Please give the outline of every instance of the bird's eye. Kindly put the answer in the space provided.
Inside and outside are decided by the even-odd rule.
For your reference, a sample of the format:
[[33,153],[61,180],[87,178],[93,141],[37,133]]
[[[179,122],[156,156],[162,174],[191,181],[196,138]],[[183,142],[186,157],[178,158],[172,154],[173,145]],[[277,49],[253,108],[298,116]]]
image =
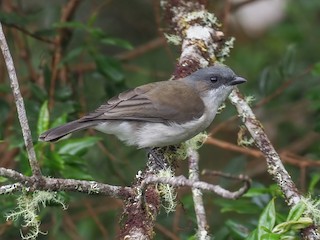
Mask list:
[[218,81],[218,77],[216,76],[211,76],[210,79],[210,81],[214,83]]

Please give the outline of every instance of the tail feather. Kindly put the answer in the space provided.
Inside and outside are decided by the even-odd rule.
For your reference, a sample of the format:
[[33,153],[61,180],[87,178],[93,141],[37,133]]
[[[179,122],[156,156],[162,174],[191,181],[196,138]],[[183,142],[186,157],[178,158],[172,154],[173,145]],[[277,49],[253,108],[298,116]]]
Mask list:
[[74,132],[91,127],[97,125],[97,122],[79,122],[79,120],[75,120],[75,121],[70,122],[58,127],[50,129],[39,136],[39,140],[47,142],[54,142]]

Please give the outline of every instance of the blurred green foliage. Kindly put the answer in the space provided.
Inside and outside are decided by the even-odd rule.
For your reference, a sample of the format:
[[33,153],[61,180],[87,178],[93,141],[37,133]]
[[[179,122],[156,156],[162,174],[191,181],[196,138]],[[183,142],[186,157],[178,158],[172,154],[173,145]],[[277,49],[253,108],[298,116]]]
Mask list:
[[[6,26],[6,36],[12,52],[21,86],[32,131],[37,155],[43,172],[46,176],[93,180],[119,185],[130,185],[139,169],[144,167],[145,153],[124,145],[113,137],[86,131],[53,145],[37,141],[37,136],[47,129],[74,119],[95,108],[112,96],[127,88],[150,82],[169,79],[180,51],[174,47],[161,46],[127,58],[120,58],[118,54],[125,53],[158,37],[157,29],[164,27],[156,24],[156,10],[149,1],[83,1],[79,6],[73,19],[67,22],[60,22],[61,10],[65,5],[63,1],[46,2],[33,0],[29,2],[19,1],[4,1],[0,15],[0,21]],[[227,62],[235,71],[249,80],[240,90],[248,95],[254,95],[256,102],[252,105],[277,149],[285,149],[314,131],[320,132],[320,61],[319,28],[320,4],[318,0],[297,0],[288,2],[284,19],[259,37],[250,38],[239,32],[229,33],[238,39]],[[278,189],[264,172],[252,173],[249,165],[258,160],[211,146],[204,146],[201,153],[201,168],[217,169],[237,174],[247,171],[254,179],[253,188],[242,198],[235,201],[222,199],[209,193],[205,194],[208,223],[216,240],[239,239],[279,239],[283,237],[296,235],[298,230],[290,230],[280,233],[272,231],[281,223],[292,226],[301,217],[296,208],[290,211],[284,202]],[[122,206],[115,199],[61,193],[70,208],[65,211],[55,206],[40,210],[43,231],[48,231],[48,235],[40,239],[112,239],[117,236]],[[0,135],[3,159],[1,166],[16,169],[27,175],[31,174],[19,126],[16,118],[9,85],[3,72],[0,84]],[[158,217],[157,222],[181,239],[194,239],[196,224],[191,193],[183,190],[179,194],[179,202],[176,213],[168,215],[162,211]],[[309,167],[304,175],[298,166],[286,165],[295,182],[312,196],[318,196],[320,175],[317,167]],[[2,214],[0,229],[0,239],[19,239],[20,223],[6,223]],[[320,156],[320,147],[318,139],[296,153],[300,156],[316,161]],[[62,56],[57,66],[53,69],[52,57],[57,47],[52,43],[59,32],[67,30],[66,37],[62,42]],[[3,214],[15,208],[15,196],[0,196],[0,209]],[[237,129],[232,125],[228,130],[218,133],[217,137],[235,142]],[[236,114],[235,110],[229,105],[215,120],[214,126]],[[260,107],[255,108],[255,104],[278,91],[283,86],[282,92]],[[157,227],[155,239],[170,239],[163,230]],[[182,162],[178,171],[186,174],[186,162]],[[224,187],[235,188],[233,183],[220,182]],[[53,86],[52,80],[55,70],[59,73]],[[14,159],[5,160],[12,150]],[[5,179],[0,179],[3,184],[10,183]],[[8,10],[11,5],[18,11]],[[50,40],[50,44],[38,38]],[[30,33],[18,30],[25,29]],[[53,91],[53,99],[49,99]]]

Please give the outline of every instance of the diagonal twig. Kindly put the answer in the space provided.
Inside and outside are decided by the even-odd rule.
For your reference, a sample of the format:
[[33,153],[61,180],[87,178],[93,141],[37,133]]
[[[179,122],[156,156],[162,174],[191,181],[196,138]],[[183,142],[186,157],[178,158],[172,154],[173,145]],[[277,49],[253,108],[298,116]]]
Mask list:
[[23,137],[25,144],[32,173],[34,176],[41,177],[41,172],[39,164],[37,160],[32,140],[32,137],[27,117],[24,105],[24,102],[21,94],[17,77],[12,57],[10,53],[8,45],[2,28],[2,24],[0,22],[0,45],[4,58],[7,68],[9,74],[10,84],[14,97],[18,115],[18,118],[21,126]]
[[[230,94],[229,98],[232,104],[236,107],[239,114],[243,122],[247,128],[254,140],[257,146],[263,154],[266,159],[267,164],[268,168],[268,173],[272,176],[274,180],[280,188],[289,206],[293,206],[300,202],[302,197],[290,176],[284,167],[282,163],[279,155],[274,148],[264,130],[260,122],[256,118],[252,110],[241,94],[237,88]],[[302,230],[302,234],[304,239],[313,240],[319,239],[319,234],[317,231],[316,227],[312,226]]]

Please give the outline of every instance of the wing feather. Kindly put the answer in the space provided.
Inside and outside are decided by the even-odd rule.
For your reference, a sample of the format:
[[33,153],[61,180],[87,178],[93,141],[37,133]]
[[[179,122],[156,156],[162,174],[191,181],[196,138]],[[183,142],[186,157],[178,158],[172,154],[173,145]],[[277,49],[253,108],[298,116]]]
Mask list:
[[201,117],[205,107],[200,97],[194,92],[193,88],[184,82],[179,80],[172,81],[158,82],[145,85],[123,92],[109,100],[95,111],[80,119],[81,122],[91,121],[116,120],[132,120],[150,122],[157,122],[166,124],[170,124],[171,122],[182,123]]

